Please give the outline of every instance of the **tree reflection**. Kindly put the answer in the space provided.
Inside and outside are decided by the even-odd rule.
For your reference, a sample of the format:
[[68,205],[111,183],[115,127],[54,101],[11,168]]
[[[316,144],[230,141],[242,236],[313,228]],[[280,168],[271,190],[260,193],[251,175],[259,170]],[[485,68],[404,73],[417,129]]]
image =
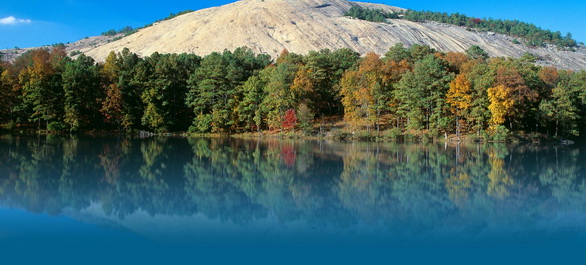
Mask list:
[[491,170],[488,175],[489,180],[490,180],[487,191],[487,194],[496,198],[501,199],[505,198],[509,196],[509,189],[513,184],[514,182],[505,168],[505,163],[503,158],[503,154],[500,154],[492,149],[490,150],[493,151],[489,154],[490,160]]
[[430,231],[442,224],[473,224],[479,227],[492,222],[507,222],[521,219],[530,223],[539,221],[536,217],[558,211],[586,211],[586,185],[584,168],[580,165],[584,153],[580,148],[536,146],[405,144],[369,143],[339,143],[269,140],[241,140],[218,138],[157,138],[140,140],[127,138],[1,137],[0,142],[0,203],[33,211],[60,214],[66,209],[80,211],[96,203],[107,214],[121,219],[142,210],[152,215],[190,216],[200,214],[219,221],[245,224],[269,217],[281,223],[298,222],[319,226],[333,226],[346,227],[361,224],[384,224],[391,228],[415,231]]

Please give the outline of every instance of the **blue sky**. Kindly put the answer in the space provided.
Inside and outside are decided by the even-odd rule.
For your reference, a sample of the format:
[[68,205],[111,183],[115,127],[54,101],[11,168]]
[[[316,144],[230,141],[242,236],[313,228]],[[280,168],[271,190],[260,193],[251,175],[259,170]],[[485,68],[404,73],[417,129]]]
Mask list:
[[[73,42],[87,36],[94,36],[113,28],[118,29],[128,25],[136,28],[163,18],[173,13],[188,9],[196,10],[208,7],[234,2],[234,0],[196,1],[192,0],[172,0],[160,1],[138,0],[124,1],[102,0],[2,0],[0,7],[0,49],[19,47],[28,47],[44,45],[62,42]],[[586,42],[586,30],[582,18],[586,11],[586,1],[580,0],[564,0],[550,1],[536,0],[532,1],[492,0],[477,1],[471,0],[464,1],[403,0],[383,0],[374,1],[362,0],[365,2],[382,3],[417,10],[429,10],[453,13],[458,12],[471,16],[510,19],[516,19],[532,23],[544,28],[565,33],[570,31],[579,42]]]

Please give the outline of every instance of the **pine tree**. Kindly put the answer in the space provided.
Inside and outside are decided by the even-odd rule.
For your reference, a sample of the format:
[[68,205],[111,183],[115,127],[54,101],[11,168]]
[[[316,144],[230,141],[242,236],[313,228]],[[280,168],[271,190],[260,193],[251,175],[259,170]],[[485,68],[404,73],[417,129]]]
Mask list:
[[82,54],[74,61],[67,63],[64,71],[62,75],[65,100],[65,111],[64,122],[70,131],[77,131],[81,129],[85,129],[99,125],[99,112],[100,106],[98,100],[102,97],[100,89],[100,78],[98,69],[93,59]]
[[447,72],[441,60],[431,54],[426,56],[423,60],[417,61],[412,72],[407,72],[397,84],[394,93],[398,103],[397,107],[399,115],[404,115],[408,120],[408,129],[423,130],[434,130],[447,129],[448,124],[445,113],[449,109],[444,99],[450,83],[453,78],[452,74]]
[[262,117],[261,104],[265,96],[264,93],[265,82],[261,78],[257,76],[252,76],[246,81],[242,87],[243,94],[243,98],[240,102],[237,110],[240,121],[245,123],[246,126],[251,129],[255,127],[257,131],[261,132],[260,131],[262,123]]

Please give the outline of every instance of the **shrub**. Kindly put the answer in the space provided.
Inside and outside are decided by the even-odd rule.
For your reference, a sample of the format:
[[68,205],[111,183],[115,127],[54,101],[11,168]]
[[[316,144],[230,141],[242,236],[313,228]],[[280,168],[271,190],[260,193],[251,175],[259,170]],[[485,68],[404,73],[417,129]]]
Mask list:
[[509,134],[509,130],[504,126],[503,125],[499,125],[490,129],[489,136],[492,141],[501,142],[507,141],[506,140]]
[[306,104],[301,104],[298,108],[297,116],[298,120],[298,126],[304,134],[306,134],[311,133],[314,114],[309,108]]
[[403,133],[401,129],[399,128],[393,128],[391,129],[386,131],[384,135],[385,138],[391,140],[400,140],[403,135]]
[[50,122],[47,127],[47,130],[52,131],[58,132],[59,131],[63,131],[65,128],[64,124],[60,122],[56,121],[52,122]]
[[330,132],[327,136],[337,140],[342,140],[346,139],[350,137],[350,134],[340,129],[334,129],[330,131]]
[[189,132],[192,133],[206,133],[211,131],[212,125],[212,115],[208,114],[204,115],[200,115],[195,118],[193,125],[189,128]]

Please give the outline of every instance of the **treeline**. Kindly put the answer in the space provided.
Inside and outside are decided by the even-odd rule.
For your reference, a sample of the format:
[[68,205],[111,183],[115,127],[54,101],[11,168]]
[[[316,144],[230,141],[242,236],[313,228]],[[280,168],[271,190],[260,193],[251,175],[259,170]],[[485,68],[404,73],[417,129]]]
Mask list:
[[543,29],[533,24],[514,20],[508,20],[488,18],[483,19],[472,17],[457,13],[450,14],[443,12],[421,11],[408,10],[404,12],[387,12],[380,9],[371,9],[362,7],[355,5],[344,15],[359,19],[376,22],[384,22],[388,19],[403,19],[415,22],[420,22],[431,21],[465,27],[485,32],[489,31],[516,37],[522,38],[527,46],[534,47],[540,47],[547,43],[556,45],[560,48],[572,48],[578,45],[577,41],[573,39],[571,33],[567,33],[564,37],[559,31],[554,32],[550,30]]
[[348,16],[353,18],[375,22],[386,22],[387,19],[399,19],[399,13],[393,12],[388,12],[381,9],[374,9],[364,8],[358,5],[354,5],[343,15]]
[[531,55],[519,59],[489,58],[483,50],[474,45],[465,53],[440,53],[426,46],[417,45],[407,48],[400,44],[390,48],[383,58],[371,52],[362,58],[350,49],[313,51],[304,56],[284,51],[274,62],[266,55],[255,55],[248,47],[202,57],[190,54],[154,54],[143,59],[126,49],[119,54],[111,53],[104,63],[96,63],[92,58],[82,55],[72,61],[61,47],[33,50],[11,63],[4,63],[0,83],[0,121],[10,128],[18,126],[59,131],[118,130],[122,131],[145,130],[159,132],[179,131],[227,133],[254,132],[262,130],[300,131],[307,134],[323,133],[323,124],[327,117],[343,117],[348,124],[345,131],[376,135],[431,137],[462,133],[500,140],[510,132],[544,134],[563,137],[584,135],[586,131],[586,71],[574,72],[534,65]]
[[193,12],[193,10],[186,10],[176,13],[171,13],[166,17],[162,19],[158,20],[153,23],[148,24],[142,27],[135,29],[131,26],[127,26],[119,30],[111,29],[102,33],[101,35],[104,36],[114,36],[119,34],[123,34],[126,36],[136,33],[138,30],[146,28],[151,26],[155,23],[156,23],[172,19],[179,16]]
[[459,13],[449,14],[444,12],[418,11],[409,10],[404,14],[403,19],[416,22],[427,21],[432,21],[471,28],[481,31],[489,31],[521,38],[525,40],[526,45],[536,47],[542,46],[546,43],[556,45],[559,47],[576,47],[577,43],[569,32],[564,36],[558,31],[554,32],[550,30],[543,29],[531,23],[522,22],[517,20],[508,20],[488,18],[481,19],[464,15]]
[[119,30],[111,29],[101,34],[103,36],[114,36],[120,34],[122,34],[129,35],[134,33],[138,30],[133,29],[131,26],[127,26]]

